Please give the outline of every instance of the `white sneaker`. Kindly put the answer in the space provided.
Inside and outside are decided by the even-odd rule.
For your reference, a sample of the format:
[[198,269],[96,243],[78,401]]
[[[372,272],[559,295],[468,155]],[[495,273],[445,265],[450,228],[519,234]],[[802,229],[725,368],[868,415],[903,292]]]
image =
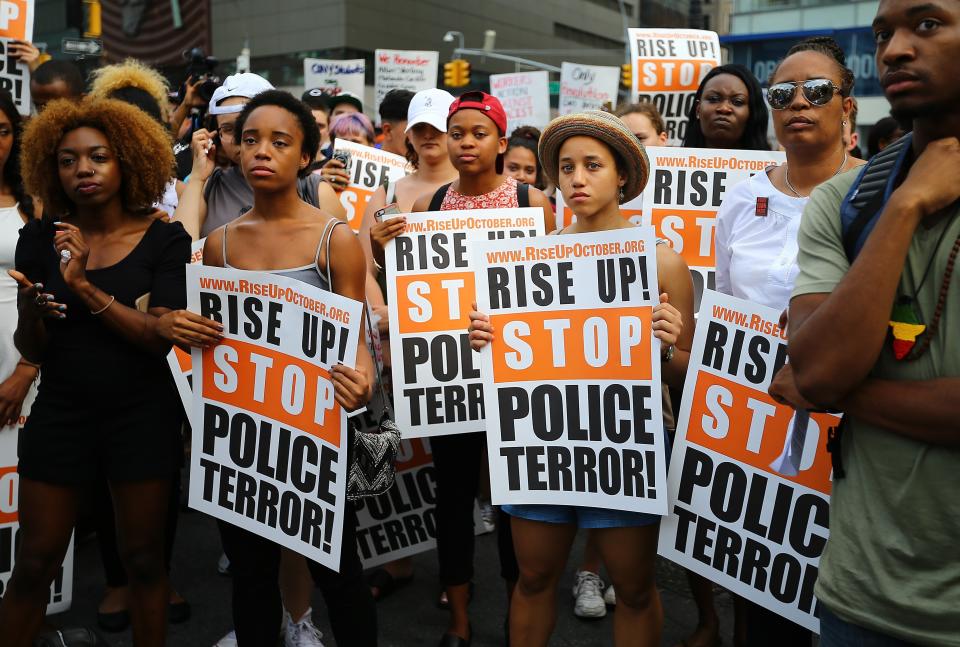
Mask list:
[[235,631],[231,629],[231,631],[219,640],[213,647],[237,647],[237,640]]
[[480,534],[488,534],[493,532],[496,528],[496,520],[498,515],[497,510],[490,502],[481,502],[480,506],[483,528],[483,532]]
[[289,614],[285,614],[286,618],[286,625],[284,639],[284,643],[285,647],[323,647],[322,638],[322,633],[316,628],[311,619],[312,609],[308,609],[299,622],[294,622]]
[[576,600],[574,611],[576,616],[582,618],[603,618],[607,612],[603,596],[604,584],[597,574],[587,571],[577,571],[576,576],[576,582],[572,592]]
[[613,585],[607,587],[603,597],[605,604],[609,607],[614,607],[616,604],[616,597]]

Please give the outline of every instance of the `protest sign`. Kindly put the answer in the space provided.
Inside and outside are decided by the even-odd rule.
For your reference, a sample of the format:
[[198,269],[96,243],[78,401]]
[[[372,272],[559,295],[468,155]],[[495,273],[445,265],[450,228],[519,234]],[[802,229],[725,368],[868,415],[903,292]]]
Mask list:
[[344,151],[350,154],[349,166],[347,170],[350,177],[350,183],[339,195],[340,201],[347,213],[347,221],[355,232],[359,231],[367,204],[375,191],[387,181],[395,182],[404,177],[406,172],[407,161],[404,157],[385,151],[340,139],[336,139],[334,145],[335,152]]
[[478,308],[489,315],[496,339],[480,352],[492,497],[495,504],[545,504],[587,506],[659,514],[667,511],[665,437],[662,417],[659,344],[652,335],[652,311],[658,300],[655,236],[651,227],[631,227],[618,230],[518,240],[479,242],[473,248]]
[[32,42],[34,22],[34,0],[0,0],[0,88],[10,93],[20,115],[27,116],[31,115],[30,72],[28,65],[9,56],[9,48],[11,41],[15,40]]
[[388,92],[395,89],[401,89],[416,92],[436,87],[439,55],[437,51],[420,51],[377,49],[375,53],[375,105],[379,120],[379,106]]
[[[377,497],[363,499],[357,503],[358,526],[357,533],[358,546],[363,566],[366,569],[431,550],[436,547],[436,479],[429,439],[402,439],[398,454],[395,484],[388,492]],[[474,525],[476,534],[483,532],[479,506],[474,504]]]
[[598,110],[607,105],[612,108],[618,103],[618,92],[620,80],[620,69],[615,67],[585,65],[563,62],[561,69],[561,79],[559,99],[559,114],[563,115],[590,110]]
[[785,162],[785,153],[777,151],[759,151],[657,147],[650,147],[646,149],[651,165],[650,177],[643,193],[643,223],[654,226],[659,236],[666,239],[674,250],[680,254],[691,269],[695,292],[695,311],[699,310],[700,299],[705,290],[715,288],[715,231],[716,215],[727,192],[737,184],[770,165]]
[[194,383],[193,434],[189,502],[192,507],[296,551],[334,570],[339,570],[345,491],[347,450],[346,413],[335,400],[329,369],[337,363],[353,366],[360,333],[362,304],[289,277],[193,264],[187,267],[188,309],[224,324],[224,340],[214,347],[193,350]]
[[815,632],[819,626],[813,589],[817,577],[819,560],[828,536],[828,514],[832,475],[830,456],[825,447],[828,428],[837,424],[838,417],[827,414],[796,414],[791,407],[778,404],[766,393],[772,378],[787,360],[786,334],[778,326],[779,311],[711,291],[704,294],[688,370],[669,473],[670,513],[661,523],[659,553],[743,597]]
[[533,126],[541,130],[550,122],[549,80],[547,71],[537,71],[490,75],[490,94],[498,98],[502,103],[507,115],[508,132],[503,135],[507,135],[519,126]]
[[688,115],[693,105],[697,89],[704,76],[722,61],[717,33],[709,31],[682,29],[630,28],[629,33],[633,71],[632,97],[634,101],[651,101],[657,107],[664,119],[670,145],[680,145],[685,135]]
[[480,240],[540,236],[544,234],[543,209],[529,208],[407,213],[405,232],[386,245],[385,252],[393,380],[397,424],[408,438],[484,431],[484,411],[478,359],[468,345],[469,306],[475,299],[473,259],[467,251]]
[[[17,549],[21,539],[19,531],[19,475],[17,471],[18,456],[17,451],[18,433],[28,419],[36,393],[35,384],[29,390],[22,406],[20,417],[16,424],[0,427],[0,598],[4,594],[14,567]],[[59,613],[69,609],[72,601],[74,558],[74,542],[72,536],[64,560],[57,573],[51,587],[46,610],[47,614]]]
[[[192,374],[192,359],[190,354],[174,345],[167,357],[167,361],[187,417],[188,422],[193,409]],[[191,250],[190,264],[202,263],[205,237],[197,241],[192,241]]]
[[364,96],[365,78],[365,59],[335,60],[304,58],[304,83],[306,90],[318,88],[331,95],[337,95],[343,92],[350,92],[362,100]]
[[[557,229],[562,229],[569,226],[576,221],[576,217],[570,207],[566,205],[561,192],[558,189],[555,194],[556,200],[556,225]],[[642,212],[643,198],[642,194],[620,206],[620,211],[623,218],[637,225],[642,224]]]

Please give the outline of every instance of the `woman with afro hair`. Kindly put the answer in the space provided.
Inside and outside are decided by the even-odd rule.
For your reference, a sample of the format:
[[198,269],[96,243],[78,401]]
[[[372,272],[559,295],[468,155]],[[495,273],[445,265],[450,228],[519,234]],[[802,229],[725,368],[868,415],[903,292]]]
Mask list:
[[164,560],[164,537],[170,481],[179,464],[182,410],[164,359],[171,346],[162,324],[163,314],[185,307],[185,267],[190,255],[190,238],[179,223],[167,223],[143,215],[162,192],[174,163],[170,140],[165,128],[134,106],[110,99],[91,99],[78,103],[56,100],[27,125],[22,154],[22,173],[27,190],[43,199],[45,216],[24,226],[16,250],[16,270],[10,274],[19,283],[17,328],[13,340],[24,359],[41,367],[43,378],[19,446],[20,541],[14,570],[0,605],[0,630],[8,647],[28,647],[40,626],[50,586],[69,544],[77,513],[79,489],[105,474],[113,497],[122,560],[128,575],[134,644],[140,647],[165,644],[168,583]]

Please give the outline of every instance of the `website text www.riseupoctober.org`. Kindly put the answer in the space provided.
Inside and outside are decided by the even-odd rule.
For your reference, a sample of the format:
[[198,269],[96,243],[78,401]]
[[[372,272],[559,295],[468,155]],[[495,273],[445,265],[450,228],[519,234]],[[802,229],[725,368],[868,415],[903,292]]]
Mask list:
[[301,293],[290,287],[285,288],[271,283],[261,283],[244,279],[216,279],[208,277],[200,277],[200,289],[244,294],[277,300],[281,300],[304,309],[331,320],[346,324],[350,323],[350,313],[337,307],[328,306],[325,302],[319,301]]

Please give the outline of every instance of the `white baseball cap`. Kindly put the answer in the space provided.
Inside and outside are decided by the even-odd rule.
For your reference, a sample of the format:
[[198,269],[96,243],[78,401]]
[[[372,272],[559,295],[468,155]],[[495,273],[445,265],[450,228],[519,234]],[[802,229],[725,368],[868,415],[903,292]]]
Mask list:
[[261,92],[274,89],[271,83],[259,75],[247,72],[228,76],[224,81],[222,85],[216,88],[209,103],[208,113],[212,115],[229,114],[242,111],[243,105],[220,106],[219,104],[230,98],[237,97],[252,98]]
[[410,131],[416,124],[427,123],[441,132],[446,132],[449,107],[456,99],[448,92],[441,89],[428,89],[417,92],[411,100],[408,110],[408,121],[405,133]]

